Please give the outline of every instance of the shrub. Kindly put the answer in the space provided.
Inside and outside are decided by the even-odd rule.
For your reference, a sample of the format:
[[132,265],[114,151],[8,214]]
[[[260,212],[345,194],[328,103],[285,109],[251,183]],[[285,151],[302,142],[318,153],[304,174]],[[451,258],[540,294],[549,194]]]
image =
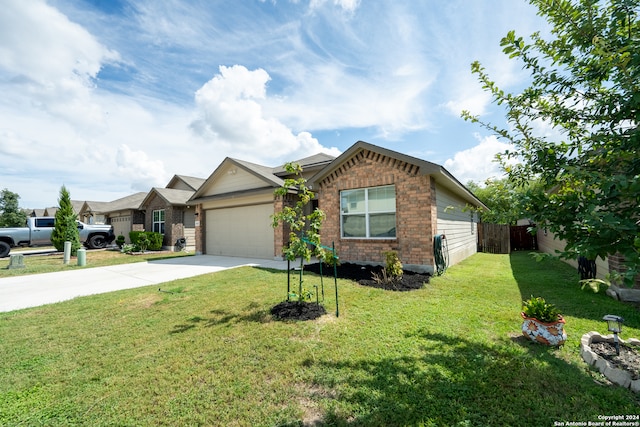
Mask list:
[[547,302],[541,297],[534,298],[533,295],[531,298],[523,302],[523,312],[526,317],[533,318],[545,323],[551,323],[559,320],[560,312],[553,304]]
[[389,251],[384,253],[386,258],[386,262],[385,271],[387,275],[391,277],[395,277],[400,278],[403,274],[403,266],[400,260],[396,251]]
[[116,243],[120,249],[121,248],[122,248],[125,243],[125,237],[122,235],[118,235],[116,238]]
[[163,242],[164,236],[163,234],[156,232],[147,232],[145,233],[149,242],[148,249],[154,251],[158,251],[162,249]]
[[163,240],[164,238],[163,234],[156,232],[136,231],[132,231],[129,233],[130,239],[132,244],[137,246],[140,250],[144,251],[146,250],[157,251],[162,249]]

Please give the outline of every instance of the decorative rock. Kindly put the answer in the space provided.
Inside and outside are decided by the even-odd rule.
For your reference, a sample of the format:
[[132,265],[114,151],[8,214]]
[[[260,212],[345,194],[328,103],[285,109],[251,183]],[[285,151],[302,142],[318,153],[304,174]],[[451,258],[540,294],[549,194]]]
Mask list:
[[[624,370],[613,367],[607,360],[598,356],[590,347],[591,343],[603,342],[614,343],[615,340],[613,335],[609,335],[603,336],[593,330],[583,335],[581,339],[581,344],[580,353],[584,361],[590,365],[594,366],[610,381],[625,388],[629,388],[636,393],[640,393],[640,379],[636,380],[631,380],[631,373]],[[640,340],[632,338],[625,341],[630,345],[640,346]],[[626,342],[619,338],[618,341],[622,344]]]
[[627,371],[612,367],[607,361],[607,366],[603,373],[610,381],[624,388],[629,388],[631,381],[630,375]]
[[[640,302],[640,289],[631,289],[613,284],[609,287],[610,291],[616,294],[615,300],[616,298],[622,301],[631,302]],[[608,290],[607,293],[609,295]]]
[[10,254],[10,263],[8,267],[8,269],[10,269],[25,268],[24,259],[24,254]]
[[609,366],[609,362],[604,359],[599,357],[592,352],[594,356],[595,360],[595,366],[600,372],[604,374],[607,369],[610,365]]

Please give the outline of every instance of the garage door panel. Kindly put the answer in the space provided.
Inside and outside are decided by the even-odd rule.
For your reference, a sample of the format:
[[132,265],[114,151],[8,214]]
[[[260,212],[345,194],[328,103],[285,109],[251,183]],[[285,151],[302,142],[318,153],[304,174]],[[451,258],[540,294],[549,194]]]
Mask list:
[[208,210],[206,214],[206,253],[212,255],[220,255],[265,258],[269,259],[273,258],[274,234],[270,217],[273,212],[273,204],[258,205]]

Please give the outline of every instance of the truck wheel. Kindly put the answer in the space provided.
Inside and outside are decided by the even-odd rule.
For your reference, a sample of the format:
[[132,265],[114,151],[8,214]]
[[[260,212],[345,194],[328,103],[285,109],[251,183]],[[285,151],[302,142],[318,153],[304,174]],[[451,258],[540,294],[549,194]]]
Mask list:
[[101,249],[106,247],[107,243],[106,239],[104,235],[103,235],[98,234],[94,235],[89,238],[88,245],[90,249]]
[[5,242],[1,241],[0,242],[0,258],[3,258],[8,256],[11,248],[9,244]]

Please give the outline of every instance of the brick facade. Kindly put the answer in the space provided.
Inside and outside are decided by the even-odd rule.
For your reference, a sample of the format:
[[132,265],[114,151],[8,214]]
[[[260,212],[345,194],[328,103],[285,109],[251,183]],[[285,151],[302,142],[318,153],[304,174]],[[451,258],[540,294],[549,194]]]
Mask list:
[[[385,261],[384,251],[397,250],[400,260],[406,265],[432,267],[434,263],[433,252],[433,237],[435,230],[436,205],[435,200],[435,184],[429,175],[420,175],[418,166],[369,150],[362,150],[341,165],[317,184],[319,207],[327,215],[321,231],[323,245],[330,246],[334,243],[341,261],[381,263]],[[342,239],[340,235],[340,191],[345,190],[382,186],[395,184],[396,204],[396,239]]]
[[[607,257],[609,268],[609,272],[613,272],[624,273],[627,269],[625,264],[625,259],[622,255],[616,254],[618,255],[611,255]],[[635,277],[635,282],[633,288],[636,289],[640,289],[640,275]]]
[[195,248],[196,254],[202,254],[206,253],[206,211],[203,209],[202,204],[197,204],[195,210],[195,242],[196,240]]
[[154,195],[145,206],[146,207],[145,224],[145,229],[148,231],[153,231],[153,210],[165,210],[165,226],[163,242],[163,247],[173,247],[177,239],[184,236],[183,222],[184,207],[167,205],[166,202],[161,197]]
[[[274,230],[274,257],[279,258],[283,257],[283,248],[287,245],[289,241],[290,227],[286,224],[279,224]],[[281,212],[285,206],[294,207],[296,200],[296,195],[288,194],[285,196],[274,196],[274,214]]]

